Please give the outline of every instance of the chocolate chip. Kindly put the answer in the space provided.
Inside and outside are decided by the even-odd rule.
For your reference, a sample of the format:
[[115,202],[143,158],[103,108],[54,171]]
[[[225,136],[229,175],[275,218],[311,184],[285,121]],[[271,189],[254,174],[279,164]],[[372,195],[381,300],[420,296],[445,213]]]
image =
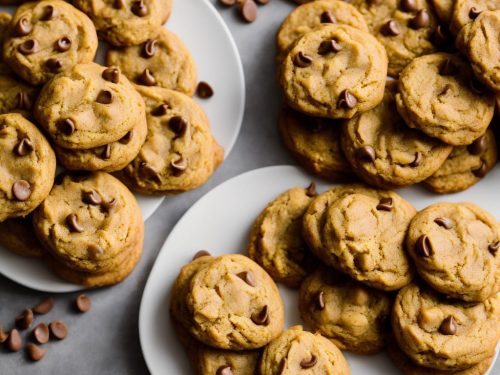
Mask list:
[[17,352],[21,350],[22,348],[22,338],[17,329],[12,329],[6,341],[6,344],[9,351],[13,352]]
[[357,105],[358,101],[356,97],[351,93],[349,89],[345,89],[340,95],[337,105],[338,108],[351,109],[355,107]]
[[211,256],[211,254],[207,251],[205,250],[201,250],[196,253],[195,254],[192,259],[193,260],[195,260],[201,257],[207,256]]
[[40,18],[41,21],[47,21],[52,19],[54,15],[54,8],[52,5],[48,5],[44,7],[44,8],[42,16]]
[[453,63],[451,59],[447,59],[441,64],[440,68],[439,73],[442,76],[454,76],[458,73],[458,69],[457,66]]
[[92,189],[93,190],[87,191],[83,191],[82,194],[82,201],[87,204],[94,205],[99,205],[102,203],[102,199],[98,192],[97,191]]
[[383,198],[381,199],[376,207],[377,210],[382,211],[388,211],[388,212],[392,211],[393,207],[393,199],[389,197],[390,198]]
[[255,287],[256,285],[255,277],[252,271],[245,271],[237,274],[237,276],[247,283],[250,286]]
[[435,223],[440,226],[444,228],[449,230],[450,229],[453,227],[453,223],[451,219],[439,217],[434,220]]
[[30,309],[25,309],[21,314],[16,317],[15,322],[17,327],[22,330],[29,328],[33,322],[33,311]]
[[428,12],[424,9],[420,9],[417,13],[414,18],[410,19],[409,22],[409,26],[414,29],[420,29],[428,26],[430,22],[430,18]]
[[102,74],[102,78],[105,80],[116,84],[119,83],[120,72],[119,71],[117,68],[108,68],[104,70]]
[[42,315],[46,314],[51,311],[54,305],[54,299],[51,297],[46,297],[39,303],[33,308],[33,312],[38,315]]
[[169,108],[169,106],[165,104],[162,104],[155,108],[151,111],[151,115],[155,116],[156,117],[164,116],[167,112]]
[[59,340],[63,340],[67,335],[68,334],[68,330],[66,324],[61,320],[56,320],[52,322],[49,325],[50,334],[55,338]]
[[187,130],[188,124],[181,116],[173,116],[169,121],[168,125],[171,130],[178,136],[183,136]]
[[170,164],[176,173],[184,172],[187,168],[188,167],[188,163],[187,159],[186,159],[181,156],[179,156],[176,160],[172,160]]
[[301,51],[295,55],[295,56],[293,60],[294,65],[295,65],[302,68],[309,66],[312,63],[313,59],[309,55],[305,54]]
[[39,45],[37,41],[33,39],[30,39],[25,41],[18,46],[18,50],[21,54],[28,55],[32,54],[36,52],[37,52]]
[[71,42],[69,38],[65,37],[61,37],[63,38],[58,39],[55,44],[55,50],[59,52],[65,52],[69,50],[71,46]]
[[396,36],[400,34],[401,30],[399,25],[397,21],[393,20],[389,20],[387,23],[382,26],[380,30],[383,35],[388,36]]
[[207,99],[213,96],[214,92],[212,88],[208,83],[204,81],[200,81],[197,86],[197,87],[196,91],[198,96],[203,99]]
[[416,0],[402,0],[401,3],[401,9],[405,12],[413,12],[418,10],[418,8]]
[[108,144],[106,145],[105,145],[101,153],[101,159],[106,160],[110,159],[111,155],[111,146],[112,145]]
[[19,201],[25,201],[30,197],[31,193],[31,185],[25,180],[18,180],[13,184],[12,188],[12,192],[15,198]]
[[362,161],[373,162],[376,158],[376,154],[374,149],[370,146],[365,146],[357,150],[356,154],[358,159]]
[[500,247],[500,241],[497,241],[490,244],[489,243],[488,249],[491,254],[495,256],[498,251]]
[[80,225],[77,214],[72,213],[67,216],[65,222],[66,220],[66,223],[69,228],[70,232],[77,233],[82,233],[85,229]]
[[470,19],[474,20],[483,12],[475,7],[471,7],[468,15]]
[[240,14],[245,21],[249,23],[250,23],[256,20],[257,16],[257,6],[254,0],[243,0],[239,2],[240,6],[239,11],[240,9]]
[[38,361],[42,359],[46,353],[47,350],[45,348],[41,348],[32,343],[28,343],[26,347],[26,351],[28,356],[30,360],[34,361]]
[[84,294],[80,294],[75,301],[75,305],[78,311],[82,313],[84,313],[90,310],[91,306],[91,301],[89,297]]
[[20,142],[14,147],[14,150],[15,154],[22,157],[27,155],[34,151],[34,145],[32,141],[28,138],[22,138]]
[[418,239],[415,245],[415,250],[417,254],[423,257],[427,257],[432,255],[433,251],[432,250],[432,246],[430,240],[427,235],[423,235],[418,238]]
[[107,90],[101,90],[98,95],[96,99],[96,102],[102,104],[106,104],[104,105],[111,104],[113,101],[113,95],[111,91]]
[[147,86],[153,86],[156,84],[156,80],[153,74],[149,69],[145,69],[141,75],[140,74],[139,81],[140,83]]
[[313,354],[310,359],[303,359],[300,363],[301,368],[304,369],[308,369],[314,367],[317,363],[317,357]]
[[17,22],[14,28],[14,32],[15,36],[25,36],[31,33],[33,27],[27,17],[21,17]]
[[444,319],[439,328],[439,332],[444,335],[455,335],[457,331],[457,324],[453,316],[449,316],[445,319]]
[[339,52],[342,48],[341,44],[336,41],[335,39],[331,39],[331,40],[321,42],[317,52],[321,55],[325,55],[331,52],[335,52],[333,53]]
[[268,306],[266,305],[257,313],[255,313],[251,315],[251,319],[256,325],[260,325],[267,326],[270,322]]
[[162,182],[159,175],[150,164],[146,162],[142,162],[140,165],[139,173],[142,178],[149,180],[154,180],[158,182]]
[[449,42],[448,34],[444,27],[440,25],[438,25],[435,30],[433,34],[433,38],[434,44],[438,45],[439,46],[444,46],[448,44]]
[[412,167],[415,168],[419,166],[423,158],[422,153],[418,152],[415,152],[415,156],[413,161],[409,164],[411,168]]
[[320,17],[320,22],[323,23],[330,23],[334,24],[338,22],[337,21],[335,17],[331,11],[329,10],[327,10],[323,12]]
[[75,124],[72,119],[66,118],[68,119],[59,120],[56,125],[58,130],[65,135],[68,136],[72,135],[75,131],[76,127],[75,128]]
[[231,366],[229,366],[225,365],[227,366],[222,366],[217,369],[216,375],[233,375],[233,372]]
[[485,93],[486,91],[486,90],[482,84],[474,77],[473,77],[469,83],[469,86],[474,93],[478,95],[481,95]]
[[156,53],[157,49],[157,40],[155,39],[149,39],[144,45],[142,51],[142,56],[145,58],[149,58],[153,57]]
[[481,178],[485,176],[488,172],[488,167],[486,163],[482,160],[480,166],[472,170],[472,172],[476,177]]
[[55,72],[59,71],[62,67],[63,66],[62,62],[58,59],[54,58],[51,58],[47,60],[45,64],[50,71]]
[[48,342],[49,338],[49,331],[48,326],[44,323],[39,323],[32,331],[32,336],[35,341],[40,344],[44,344]]
[[148,9],[146,5],[143,0],[138,0],[140,1],[135,1],[132,3],[131,10],[136,16],[141,17],[148,15]]
[[3,330],[3,328],[1,324],[0,325],[0,344],[3,344],[8,338],[9,334]]
[[87,247],[87,252],[90,257],[90,258],[95,259],[99,258],[104,252],[104,251],[100,246],[95,244],[92,244]]
[[237,0],[219,0],[220,3],[225,6],[231,6],[235,4],[236,4]]
[[108,213],[116,206],[117,202],[118,201],[114,198],[107,202],[103,202],[101,205],[101,209],[105,212]]
[[17,109],[30,111],[32,109],[33,105],[33,104],[30,98],[27,93],[23,92],[19,92],[16,96],[16,107]]
[[119,140],[119,143],[126,145],[127,144],[132,140],[133,135],[133,131],[132,130],[128,132]]
[[487,142],[486,135],[483,135],[475,140],[472,144],[468,146],[468,150],[470,154],[475,155],[480,155],[486,151],[487,147]]
[[322,310],[325,308],[324,296],[324,292],[323,291],[319,291],[316,295],[315,300],[315,305],[317,309]]
[[114,0],[113,3],[113,8],[116,9],[122,9],[126,6],[125,5],[123,1],[125,0]]
[[317,196],[318,192],[317,194],[316,184],[313,180],[308,187],[306,189],[306,194],[308,197],[312,197]]

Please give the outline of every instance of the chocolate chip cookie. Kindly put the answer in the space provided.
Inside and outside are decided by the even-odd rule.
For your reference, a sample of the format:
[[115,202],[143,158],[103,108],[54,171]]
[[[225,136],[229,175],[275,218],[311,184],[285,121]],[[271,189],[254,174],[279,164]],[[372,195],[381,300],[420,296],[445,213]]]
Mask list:
[[302,319],[315,331],[329,339],[341,349],[361,354],[371,354],[381,351],[386,343],[387,329],[392,303],[388,295],[380,291],[368,287],[331,270],[324,268],[317,271],[303,282],[300,288],[299,301],[299,307]]
[[326,24],[300,37],[288,52],[280,67],[279,82],[288,105],[294,109],[312,116],[331,118],[351,118],[358,113],[366,111],[374,107],[382,101],[387,71],[387,56],[383,47],[373,36],[366,32],[346,25],[336,25]]
[[0,65],[0,114],[15,113],[19,113],[28,118],[32,118],[32,110],[38,95],[39,90],[38,88],[27,84],[16,77],[10,69],[4,72]]
[[419,275],[431,286],[443,294],[467,301],[482,301],[498,291],[500,284],[499,261],[500,257],[497,251],[500,246],[500,230],[495,219],[488,213],[479,207],[470,203],[440,203],[434,204],[419,212],[412,221],[407,236],[407,250],[414,261]]
[[107,53],[106,62],[108,66],[118,66],[124,75],[137,84],[148,86],[159,86],[181,92],[190,96],[194,94],[197,83],[197,75],[195,63],[189,51],[180,38],[174,33],[162,28],[156,36],[139,45],[130,47],[109,49]]
[[497,159],[497,147],[495,137],[493,131],[489,129],[484,135],[480,137],[468,146],[459,146],[455,147],[450,155],[440,168],[430,177],[424,181],[424,186],[430,190],[436,193],[444,194],[457,192],[465,190],[478,182],[489,173],[490,170],[496,165]]
[[19,114],[12,113],[0,115],[0,168],[1,172],[0,185],[0,222],[10,218],[24,217],[34,210],[50,193],[54,180],[56,164],[56,159],[53,151],[48,142],[36,126]]
[[260,355],[260,351],[256,350],[250,351],[230,351],[210,348],[203,345],[197,349],[195,356],[194,364],[199,375],[227,374],[238,375],[255,375],[257,372]]
[[474,21],[478,16],[481,12],[495,10],[500,10],[500,0],[456,0],[454,6],[450,24],[450,31],[456,34],[466,25]]
[[440,139],[446,143],[456,146],[470,144],[485,132],[493,116],[495,105],[494,96],[476,90],[474,77],[468,64],[458,56],[444,53],[437,53],[432,55],[422,56],[412,61],[401,74],[399,82],[399,92],[396,96],[397,110],[410,127],[419,129],[428,135]]
[[369,184],[383,188],[397,188],[417,183],[432,175],[444,162],[452,150],[452,147],[417,130],[409,128],[397,112],[395,98],[398,86],[397,81],[387,81],[383,102],[373,109],[347,121],[342,130],[342,147],[347,159],[357,174]]
[[57,74],[71,70],[76,64],[92,62],[95,56],[98,42],[95,27],[87,16],[66,2],[58,0],[46,0],[26,3],[18,7],[6,32],[3,48],[4,61],[22,78],[32,84],[37,85],[44,83]]
[[30,215],[23,218],[8,219],[0,223],[0,244],[10,251],[21,256],[37,258],[42,257],[44,250],[34,233],[32,221],[32,216]]

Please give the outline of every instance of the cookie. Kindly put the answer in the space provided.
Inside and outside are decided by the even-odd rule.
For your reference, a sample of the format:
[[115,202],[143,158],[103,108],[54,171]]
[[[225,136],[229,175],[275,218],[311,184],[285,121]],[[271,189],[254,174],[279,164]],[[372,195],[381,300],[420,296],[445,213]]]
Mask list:
[[129,46],[138,45],[156,36],[158,32],[170,16],[172,8],[172,0],[117,0],[104,3],[98,0],[75,0],[74,5],[88,15],[95,25],[99,36],[107,42],[115,46]]
[[313,174],[334,181],[351,181],[356,178],[341,149],[340,142],[340,137],[342,124],[338,121],[308,116],[293,110],[284,105],[280,112],[278,120],[278,128],[282,141],[300,165]]
[[106,68],[94,63],[77,65],[67,72],[58,75],[44,86],[35,105],[35,118],[57,145],[64,148],[80,150],[104,146],[120,140],[131,130],[144,120],[145,115],[143,101],[130,82],[115,68]]
[[440,203],[434,204],[419,212],[412,221],[407,236],[407,251],[414,261],[419,275],[433,288],[449,296],[467,301],[482,301],[498,291],[500,284],[499,260],[500,256],[497,252],[500,242],[500,232],[496,221],[489,213],[477,206],[470,203]]
[[346,25],[331,25],[327,24],[306,34],[296,41],[287,54],[280,67],[279,80],[280,85],[289,106],[296,110],[312,116],[331,118],[351,118],[358,113],[366,111],[376,106],[382,101],[387,71],[387,56],[383,47],[375,38],[368,33]]
[[405,1],[401,0],[369,1],[363,0],[355,0],[351,3],[363,14],[371,32],[384,47],[388,56],[388,75],[397,78],[400,72],[415,58],[434,52],[436,48],[433,43],[433,37],[438,23],[434,12],[426,0]]
[[0,168],[1,172],[0,185],[0,222],[10,218],[24,217],[34,210],[50,193],[54,180],[56,164],[56,159],[53,151],[48,142],[36,126],[19,114],[12,113],[0,115]]
[[313,334],[303,330],[301,326],[293,326],[269,344],[264,351],[260,365],[260,375],[273,375],[277,374],[290,375],[306,372],[312,374],[337,374],[350,375],[350,370],[348,364],[341,352],[332,342],[318,334]]
[[424,181],[424,186],[431,191],[441,194],[445,194],[457,192],[465,190],[478,182],[496,165],[497,159],[497,147],[494,134],[492,130],[488,129],[486,133],[468,146],[459,146],[455,147],[450,155],[440,168],[430,177]]
[[88,17],[66,2],[58,0],[46,0],[26,3],[18,7],[6,32],[3,48],[4,61],[22,78],[33,85],[41,85],[57,74],[71,70],[76,64],[92,62],[95,56],[98,42],[94,26]]
[[500,296],[496,295],[479,304],[469,304],[456,300],[446,299],[429,289],[412,284],[398,292],[392,314],[392,327],[397,343],[414,364],[433,369],[452,371],[462,370],[474,366],[491,357],[500,336]]
[[431,137],[437,138],[448,144],[457,146],[470,144],[485,132],[493,117],[495,105],[493,96],[485,93],[480,93],[475,90],[473,74],[468,64],[458,56],[444,53],[437,53],[432,55],[422,56],[412,61],[401,74],[399,82],[399,92],[396,96],[397,110],[410,127],[419,129]]
[[265,346],[282,332],[284,323],[284,307],[278,290],[274,282],[266,272],[257,264],[245,256],[234,254],[219,257],[198,271],[192,278],[185,302],[188,312],[182,319],[183,326],[197,339],[203,343],[214,348],[236,350],[256,349]]
[[262,266],[276,282],[280,282],[292,288],[297,288],[303,280],[315,267],[315,260],[301,236],[302,219],[304,213],[316,192],[309,189],[297,188],[292,188],[279,196],[267,205],[253,224],[247,249],[249,257]]
[[142,193],[151,195],[174,194],[196,188],[206,182],[223,159],[223,150],[216,142],[212,136],[208,118],[200,106],[191,98],[181,93],[158,87],[136,86],[146,103],[146,111],[148,126],[148,136],[138,155],[121,173],[120,177],[129,187]]
[[456,0],[430,0],[438,17],[440,21],[446,25],[450,24],[453,13],[454,7]]
[[158,34],[140,45],[123,48],[112,48],[108,50],[106,57],[106,64],[109,66],[118,66],[124,75],[128,77],[134,83],[147,86],[157,86],[178,91],[190,96],[194,94],[197,83],[197,75],[195,63],[188,49],[179,37],[174,33],[168,30],[162,28]]
[[26,217],[22,218],[9,219],[0,223],[0,245],[4,246],[6,249],[18,255],[27,257],[40,258],[44,253],[43,247],[37,239],[33,229],[32,218],[30,214]]
[[408,284],[412,280],[413,274],[406,254],[404,241],[407,228],[416,212],[414,207],[394,192],[372,189],[359,185],[348,185],[328,190],[314,199],[303,216],[303,235],[313,253],[325,263],[345,273],[356,280],[378,289],[387,290],[397,290]]
[[329,269],[324,268],[317,271],[306,279],[300,287],[299,300],[299,308],[302,319],[315,331],[326,337],[343,350],[348,350],[360,354],[370,354],[382,351],[386,344],[387,329],[392,303],[388,295],[382,292],[359,283]]
[[[500,0],[456,0],[454,6],[450,24],[450,30],[455,34],[459,33],[461,29],[469,23],[473,22],[481,12],[495,10],[500,10]],[[498,39],[496,42],[498,43]]]
[[353,170],[367,183],[382,188],[398,188],[414,184],[426,179],[437,171],[452,151],[452,147],[417,130],[409,128],[397,112],[395,98],[398,86],[397,81],[387,81],[383,102],[373,109],[347,121],[342,130],[342,149]]
[[2,71],[1,62],[0,65],[0,114],[15,113],[19,113],[28,118],[32,118],[32,110],[38,95],[39,89],[24,82],[18,79],[8,68],[6,72]]
[[243,375],[255,375],[257,371],[259,362],[260,352],[256,350],[252,351],[229,351],[217,349],[213,349],[206,346],[202,346],[197,350],[195,358],[195,365],[197,370],[197,374],[202,375],[224,374]]

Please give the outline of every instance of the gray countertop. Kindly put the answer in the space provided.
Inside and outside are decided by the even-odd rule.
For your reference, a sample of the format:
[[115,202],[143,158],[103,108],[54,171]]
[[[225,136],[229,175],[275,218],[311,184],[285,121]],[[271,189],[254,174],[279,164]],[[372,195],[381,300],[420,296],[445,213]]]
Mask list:
[[[118,286],[88,292],[93,304],[90,312],[81,315],[74,312],[72,305],[77,293],[55,295],[56,306],[50,313],[37,321],[64,320],[69,327],[69,336],[63,342],[52,342],[47,345],[48,351],[44,359],[34,364],[25,359],[24,353],[10,353],[0,349],[0,375],[33,374],[68,375],[105,374],[148,374],[142,354],[139,340],[138,325],[139,307],[144,286],[157,255],[172,228],[188,208],[205,193],[226,180],[243,172],[270,165],[293,164],[292,159],[281,144],[276,127],[276,120],[281,101],[280,95],[275,82],[274,37],[279,24],[293,7],[293,3],[283,0],[271,0],[268,5],[259,7],[258,19],[252,24],[242,23],[236,8],[229,9],[217,7],[232,32],[240,52],[244,67],[247,96],[245,115],[241,132],[233,151],[207,184],[198,190],[173,197],[167,197],[160,208],[146,223],[146,238],[143,258],[131,276]],[[22,310],[37,303],[45,295],[20,286],[0,276],[0,320],[7,327]],[[496,365],[493,374],[500,374],[500,364]],[[173,0],[178,1],[201,1],[197,0]]]

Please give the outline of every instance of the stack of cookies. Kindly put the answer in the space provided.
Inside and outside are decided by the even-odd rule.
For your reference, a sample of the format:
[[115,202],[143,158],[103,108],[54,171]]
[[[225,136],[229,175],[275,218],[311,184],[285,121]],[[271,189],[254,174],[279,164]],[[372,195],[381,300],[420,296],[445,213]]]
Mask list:
[[[58,275],[67,280],[89,286],[110,285],[123,280],[137,264],[143,249],[144,225],[137,201],[129,189],[152,195],[176,194],[196,188],[205,183],[223,159],[224,151],[213,137],[207,115],[192,98],[197,88],[196,66],[184,43],[172,32],[163,27],[171,12],[171,0],[132,1],[116,1],[105,4],[91,0],[75,1],[73,5],[60,0],[43,0],[21,4],[12,15],[0,13],[0,40],[3,50],[0,66],[0,169],[1,181],[0,244],[20,255],[43,258]],[[100,39],[110,44],[105,67],[94,62]],[[205,82],[200,91],[206,98],[213,94]],[[56,177],[56,165],[65,171]]]
[[285,101],[278,120],[279,131],[286,146],[301,165],[316,175],[336,181],[351,181],[358,178],[377,188],[394,189],[422,182],[425,187],[436,193],[450,193],[464,190],[476,183],[494,167],[497,161],[497,148],[494,134],[491,129],[496,103],[500,97],[499,55],[500,51],[500,3],[493,1],[447,1],[399,0],[381,1],[355,0],[348,3],[336,0],[318,0],[301,4],[286,17],[277,34],[278,79]]

